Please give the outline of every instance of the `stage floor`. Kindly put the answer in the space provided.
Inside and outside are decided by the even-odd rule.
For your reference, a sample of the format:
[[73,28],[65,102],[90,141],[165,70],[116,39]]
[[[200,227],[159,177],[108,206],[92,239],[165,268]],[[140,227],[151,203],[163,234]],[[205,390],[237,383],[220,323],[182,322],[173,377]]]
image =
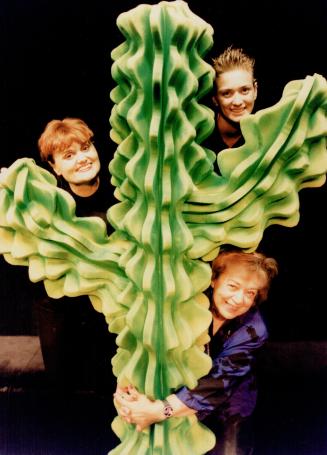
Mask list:
[[[76,391],[70,394],[56,393],[47,386],[43,367],[38,350],[38,340],[27,340],[20,337],[7,340],[0,336],[0,352],[10,358],[0,358],[0,455],[105,455],[120,443],[109,426],[116,414],[110,396],[99,395],[91,391]],[[327,455],[327,394],[326,343],[296,342],[298,343],[270,343],[260,364],[259,373],[259,398],[255,413],[256,449],[253,455]],[[18,369],[20,365],[25,365],[23,370]]]

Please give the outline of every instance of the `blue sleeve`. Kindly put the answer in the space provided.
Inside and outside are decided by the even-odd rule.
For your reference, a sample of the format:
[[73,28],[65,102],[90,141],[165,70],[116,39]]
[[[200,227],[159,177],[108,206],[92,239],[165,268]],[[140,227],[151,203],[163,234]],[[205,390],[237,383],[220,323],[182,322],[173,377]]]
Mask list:
[[198,385],[194,389],[190,390],[185,387],[176,392],[177,397],[187,406],[197,411],[197,416],[201,420],[220,406],[229,399],[235,387],[251,374],[256,351],[263,345],[267,338],[266,329],[262,321],[253,321],[252,325],[243,326],[239,329],[229,338],[225,342],[222,350],[218,356],[213,359],[213,366],[209,373],[198,381]]

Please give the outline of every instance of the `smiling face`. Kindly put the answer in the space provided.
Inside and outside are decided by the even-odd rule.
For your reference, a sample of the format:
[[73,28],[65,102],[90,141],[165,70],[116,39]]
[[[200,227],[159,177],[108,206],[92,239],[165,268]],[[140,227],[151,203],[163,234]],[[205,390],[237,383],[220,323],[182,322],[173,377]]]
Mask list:
[[263,270],[257,269],[250,269],[243,264],[235,263],[229,263],[226,268],[216,279],[212,281],[213,293],[213,303],[218,314],[218,318],[223,321],[232,319],[246,313],[254,304],[260,290],[264,288],[267,284],[267,275]]
[[214,98],[215,103],[219,106],[220,111],[223,117],[233,122],[239,123],[242,118],[248,115],[253,111],[254,105],[257,95],[257,85],[253,78],[253,73],[245,69],[237,68],[223,72],[216,78],[216,94]]
[[66,149],[62,151],[57,151],[52,154],[53,162],[51,165],[57,176],[61,176],[68,182],[71,187],[88,184],[94,180],[97,177],[100,170],[100,163],[97,151],[91,141],[87,141],[83,143],[74,142]]

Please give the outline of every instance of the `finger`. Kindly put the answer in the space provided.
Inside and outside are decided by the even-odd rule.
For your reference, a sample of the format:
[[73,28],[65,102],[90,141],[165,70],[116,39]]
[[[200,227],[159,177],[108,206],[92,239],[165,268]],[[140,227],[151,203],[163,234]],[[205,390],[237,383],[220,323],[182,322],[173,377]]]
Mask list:
[[137,400],[136,399],[136,397],[128,392],[126,394],[125,392],[122,396],[123,399],[129,402]]
[[131,413],[130,409],[129,409],[126,407],[121,407],[120,410],[120,414],[123,416],[129,416]]
[[138,424],[136,426],[136,430],[139,432],[141,432],[147,427],[140,424]]
[[131,398],[126,398],[126,396],[125,394],[119,395],[121,394],[115,394],[114,399],[115,404],[118,406],[115,406],[120,408],[120,409],[124,408],[130,410],[130,405],[131,407],[134,400]]
[[124,421],[127,423],[131,424],[132,422],[132,421],[131,417],[125,416],[127,417],[123,417]]
[[131,392],[132,391],[136,391],[137,393],[137,389],[131,384],[129,384],[127,388],[129,389],[127,390]]
[[114,400],[117,404],[118,402],[118,405],[123,406],[125,403],[123,399],[120,394],[114,394]]
[[115,392],[114,394],[114,398],[123,399],[125,399],[126,394],[123,392]]
[[128,387],[122,387],[118,385],[117,385],[116,389],[116,393],[126,393],[128,391]]
[[133,400],[137,400],[141,395],[134,386],[130,385],[128,387],[128,391],[129,395]]

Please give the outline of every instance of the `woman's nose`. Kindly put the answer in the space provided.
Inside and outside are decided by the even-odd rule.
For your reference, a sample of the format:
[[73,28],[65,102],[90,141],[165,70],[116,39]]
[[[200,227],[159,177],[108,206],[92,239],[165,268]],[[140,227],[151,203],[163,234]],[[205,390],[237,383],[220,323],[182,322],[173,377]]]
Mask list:
[[235,105],[239,105],[243,103],[243,99],[241,95],[239,93],[235,93],[234,97],[233,98],[232,103]]
[[77,154],[77,161],[80,162],[85,162],[83,161],[87,160],[87,156],[83,152],[82,150],[79,150]]
[[240,289],[241,290],[236,291],[233,296],[233,301],[237,304],[242,304],[244,300],[244,291]]

